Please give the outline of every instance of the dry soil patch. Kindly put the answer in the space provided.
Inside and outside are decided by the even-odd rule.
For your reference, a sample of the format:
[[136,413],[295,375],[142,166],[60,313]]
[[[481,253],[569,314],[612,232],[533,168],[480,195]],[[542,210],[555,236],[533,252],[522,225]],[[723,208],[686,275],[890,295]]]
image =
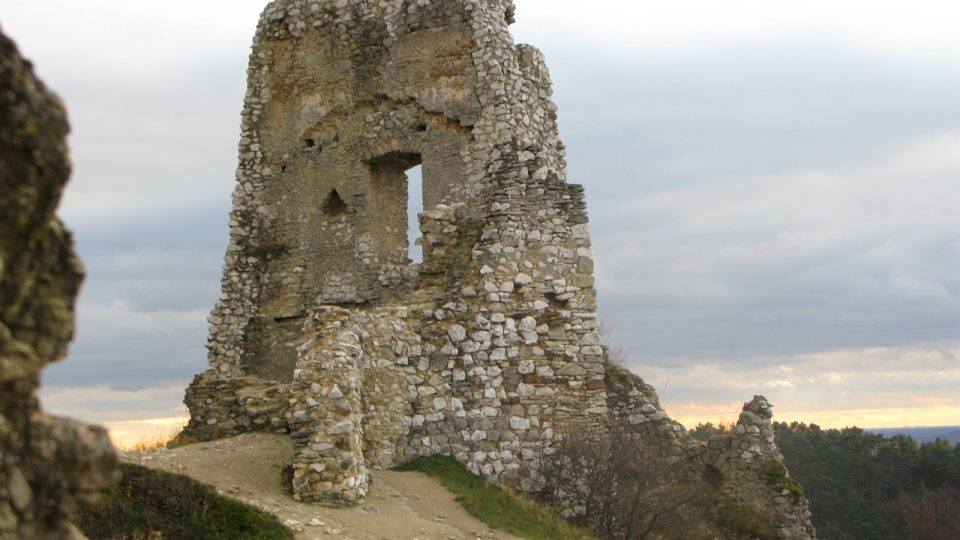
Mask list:
[[360,540],[401,539],[517,539],[512,535],[492,529],[466,512],[446,489],[425,474],[414,472],[373,471],[373,482],[365,504],[351,508],[333,508],[294,501],[284,489],[281,468],[292,460],[292,443],[288,436],[267,434],[246,434],[226,439],[149,452],[130,452],[123,455],[127,461],[153,468],[183,474],[214,487],[221,494],[232,497],[272,513],[296,531],[298,539],[317,539],[338,538]]

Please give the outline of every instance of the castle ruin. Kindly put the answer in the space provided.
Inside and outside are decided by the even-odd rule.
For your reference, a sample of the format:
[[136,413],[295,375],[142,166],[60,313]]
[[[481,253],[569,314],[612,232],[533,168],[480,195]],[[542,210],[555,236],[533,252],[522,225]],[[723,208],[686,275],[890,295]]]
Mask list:
[[[692,440],[661,408],[654,390],[633,375],[610,380],[598,330],[590,236],[582,186],[566,183],[564,147],[559,138],[549,76],[541,52],[527,45],[515,45],[508,31],[514,12],[512,0],[275,0],[261,15],[251,55],[221,297],[210,316],[209,369],[195,378],[185,396],[192,418],[183,435],[203,440],[248,431],[289,432],[294,446],[292,490],[298,500],[346,504],[362,501],[368,489],[368,468],[388,468],[418,456],[440,453],[454,456],[474,471],[530,491],[537,489],[537,455],[576,425],[610,425],[642,437],[656,453],[686,464],[696,473],[709,466],[732,478],[723,488],[729,497],[769,509],[777,505],[778,527],[792,538],[813,538],[805,501],[791,502],[764,484],[759,471],[763,462],[777,458],[766,401],[758,397],[746,408],[737,433],[706,446]],[[408,169],[422,166],[424,212],[418,216],[424,260],[412,263],[407,239]]]

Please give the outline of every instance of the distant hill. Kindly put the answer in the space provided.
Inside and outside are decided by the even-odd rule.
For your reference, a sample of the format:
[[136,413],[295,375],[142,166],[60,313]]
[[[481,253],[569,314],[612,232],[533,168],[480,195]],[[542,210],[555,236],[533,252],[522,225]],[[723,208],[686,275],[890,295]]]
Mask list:
[[952,426],[920,427],[880,428],[865,429],[865,431],[887,437],[891,437],[899,434],[912,437],[918,443],[931,442],[938,438],[946,440],[953,444],[960,443],[960,426]]

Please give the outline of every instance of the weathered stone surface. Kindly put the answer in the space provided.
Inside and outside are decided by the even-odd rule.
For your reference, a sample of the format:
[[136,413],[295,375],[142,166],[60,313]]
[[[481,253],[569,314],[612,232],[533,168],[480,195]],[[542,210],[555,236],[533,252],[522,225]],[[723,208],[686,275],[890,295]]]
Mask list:
[[[562,424],[604,414],[602,371],[578,364],[601,361],[592,276],[579,270],[590,246],[582,187],[565,183],[565,166],[547,72],[541,54],[530,46],[514,45],[507,29],[514,8],[510,2],[453,0],[426,2],[357,0],[337,3],[282,0],[269,4],[262,15],[251,57],[238,174],[221,298],[210,317],[210,371],[198,376],[186,394],[192,418],[186,433],[201,439],[250,430],[288,429],[295,434],[294,493],[302,499],[352,502],[364,497],[368,466],[389,466],[418,455],[440,452],[457,456],[477,472],[530,483],[534,456]],[[408,258],[406,169],[422,163],[425,211],[420,217],[424,262],[413,266]]]
[[609,367],[606,389],[611,418],[614,425],[640,439],[655,457],[668,457],[693,480],[701,479],[714,486],[718,493],[738,503],[749,506],[768,519],[776,527],[780,538],[799,539],[816,538],[816,532],[811,522],[808,504],[802,494],[797,495],[795,481],[791,480],[783,464],[783,457],[775,443],[771,421],[773,409],[764,396],[756,396],[745,405],[733,432],[714,436],[705,443],[697,442],[661,408],[656,391],[639,377],[619,368]]
[[65,143],[68,128],[65,113],[59,100],[36,78],[29,63],[21,58],[14,44],[0,33],[0,229],[0,539],[83,538],[69,521],[76,501],[87,499],[113,478],[117,458],[103,428],[87,426],[66,419],[49,416],[40,411],[35,393],[43,365],[61,358],[73,333],[73,303],[84,272],[73,251],[71,238],[54,213],[70,170]]
[[772,407],[764,396],[755,396],[750,402],[745,403],[736,425],[732,433],[714,436],[707,443],[688,448],[685,457],[692,473],[704,477],[710,477],[719,483],[722,494],[733,500],[746,505],[767,516],[777,529],[778,537],[783,539],[816,538],[816,532],[810,520],[809,506],[799,485],[791,478],[783,463],[783,457],[775,443],[772,423]]
[[[514,44],[507,29],[515,12],[510,0],[275,0],[264,9],[251,53],[240,143],[240,157],[220,299],[210,316],[209,367],[186,392],[192,418],[186,434],[204,438],[253,429],[289,429],[294,442],[293,491],[298,499],[350,504],[365,497],[369,467],[388,467],[416,456],[442,453],[455,456],[472,470],[530,491],[538,488],[537,457],[559,437],[582,424],[610,426],[649,438],[651,451],[680,460],[696,443],[660,409],[653,389],[627,376],[620,382],[605,381],[606,349],[600,345],[589,228],[582,186],[566,183],[564,148],[559,139],[549,77],[542,55],[531,46]],[[410,264],[407,241],[407,169],[422,163],[424,211],[419,217],[424,261]],[[271,388],[276,392],[267,401],[242,401],[238,395],[250,387]]]

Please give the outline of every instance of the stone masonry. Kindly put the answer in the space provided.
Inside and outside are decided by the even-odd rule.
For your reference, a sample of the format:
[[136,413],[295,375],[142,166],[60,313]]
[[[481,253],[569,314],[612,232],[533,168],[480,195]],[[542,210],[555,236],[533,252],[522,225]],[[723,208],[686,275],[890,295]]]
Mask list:
[[0,540],[71,539],[85,538],[70,521],[76,502],[91,499],[99,489],[114,479],[117,457],[103,429],[41,412],[36,395],[42,366],[63,357],[73,332],[73,305],[84,272],[74,251],[71,236],[54,214],[70,170],[65,138],[69,128],[61,102],[34,75],[31,64],[22,58],[13,43],[0,32]]
[[[559,138],[549,76],[541,53],[531,46],[514,44],[508,30],[514,10],[511,0],[275,0],[261,15],[251,54],[239,152],[240,157],[220,299],[210,315],[209,370],[197,376],[185,395],[192,417],[183,435],[203,440],[251,430],[290,432],[294,445],[293,494],[299,500],[351,504],[366,496],[370,467],[390,467],[420,455],[451,454],[477,473],[532,491],[538,488],[537,458],[558,437],[583,424],[625,426],[680,462],[698,446],[644,392],[608,381],[605,349],[599,340],[589,228],[582,186],[566,183],[564,147]],[[406,170],[422,164],[424,212],[419,216],[424,261],[415,265],[409,260]]]

